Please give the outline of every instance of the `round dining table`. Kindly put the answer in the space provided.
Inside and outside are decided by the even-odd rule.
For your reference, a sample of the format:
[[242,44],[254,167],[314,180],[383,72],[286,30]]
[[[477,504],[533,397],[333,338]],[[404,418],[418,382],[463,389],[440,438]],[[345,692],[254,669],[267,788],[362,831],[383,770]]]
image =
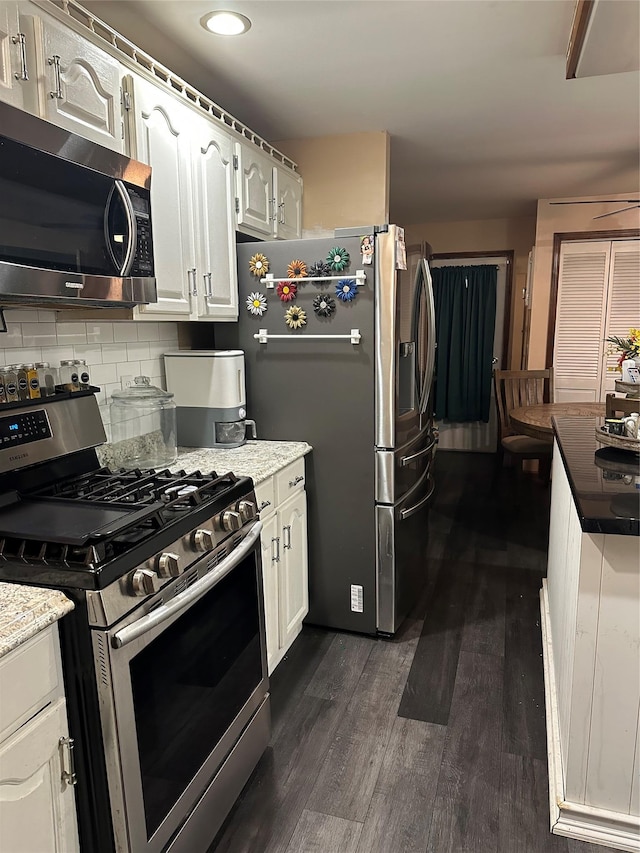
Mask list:
[[517,432],[537,439],[548,440],[553,436],[552,417],[605,417],[605,403],[595,402],[561,402],[555,403],[538,404],[516,408],[510,411],[509,416],[512,427]]

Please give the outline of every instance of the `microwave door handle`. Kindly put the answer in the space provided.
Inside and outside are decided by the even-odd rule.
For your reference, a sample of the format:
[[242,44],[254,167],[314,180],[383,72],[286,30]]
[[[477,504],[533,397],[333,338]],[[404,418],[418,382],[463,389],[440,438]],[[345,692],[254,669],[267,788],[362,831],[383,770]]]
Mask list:
[[[120,276],[125,277],[129,275],[135,256],[137,245],[137,233],[134,209],[130,198],[122,181],[115,180],[108,197],[104,215],[105,237],[110,256]],[[127,225],[127,249],[121,265],[116,257],[112,247],[112,242],[109,223],[109,214],[116,193],[124,209]]]
[[240,544],[212,570],[184,591],[131,624],[125,627],[113,635],[112,642],[113,647],[118,649],[123,647],[152,630],[196,602],[242,562],[245,557],[251,552],[260,536],[263,525],[261,521],[256,521]]

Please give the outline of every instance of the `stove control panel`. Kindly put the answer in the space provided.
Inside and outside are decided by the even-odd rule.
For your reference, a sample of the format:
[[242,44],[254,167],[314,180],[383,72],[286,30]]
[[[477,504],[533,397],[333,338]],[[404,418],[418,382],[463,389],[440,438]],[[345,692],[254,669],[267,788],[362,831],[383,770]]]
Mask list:
[[11,416],[0,418],[0,448],[5,449],[20,446],[35,441],[52,437],[49,421],[46,411],[38,409],[27,412],[21,412]]

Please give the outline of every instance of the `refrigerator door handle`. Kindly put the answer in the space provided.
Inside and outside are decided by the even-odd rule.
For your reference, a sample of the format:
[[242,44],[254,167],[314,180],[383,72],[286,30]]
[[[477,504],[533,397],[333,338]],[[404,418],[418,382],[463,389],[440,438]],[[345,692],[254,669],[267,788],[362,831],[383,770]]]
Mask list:
[[427,446],[416,453],[406,456],[401,457],[400,464],[403,468],[412,462],[419,458],[428,454],[432,450],[436,443],[435,439],[434,437]]
[[430,473],[427,477],[427,481],[430,486],[428,493],[417,503],[406,509],[401,510],[399,514],[399,519],[402,521],[418,512],[421,509],[428,503],[432,496],[435,488],[435,483]]
[[427,343],[428,347],[427,364],[424,379],[424,384],[420,396],[420,413],[424,415],[427,406],[434,374],[436,345],[435,310],[432,281],[427,261],[423,258],[421,265],[423,270],[422,285],[427,306],[427,321],[428,327],[427,331],[428,339]]

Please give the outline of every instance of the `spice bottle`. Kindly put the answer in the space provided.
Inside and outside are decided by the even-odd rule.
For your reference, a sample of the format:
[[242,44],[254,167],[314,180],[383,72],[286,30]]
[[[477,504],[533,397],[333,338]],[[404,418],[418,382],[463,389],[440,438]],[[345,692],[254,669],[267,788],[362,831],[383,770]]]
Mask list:
[[71,359],[72,360],[62,360],[60,364],[60,385],[64,391],[76,392],[80,390],[79,378],[77,366],[75,360]]
[[90,388],[90,376],[86,362],[84,359],[76,359],[74,362],[77,368],[80,389],[85,390]]
[[0,367],[0,404],[7,402],[6,396],[5,383],[5,373],[6,367]]
[[4,376],[5,382],[5,393],[7,402],[15,402],[19,401],[17,373],[15,369],[15,365],[10,365],[5,368]]
[[27,375],[28,389],[29,399],[36,399],[41,397],[40,387],[37,370],[35,364],[29,363],[23,365]]
[[18,395],[20,400],[29,400],[29,389],[27,372],[25,364],[15,365],[17,379]]
[[37,362],[35,365],[37,372],[41,397],[54,396],[55,392],[56,377],[55,370],[51,368],[49,362]]

